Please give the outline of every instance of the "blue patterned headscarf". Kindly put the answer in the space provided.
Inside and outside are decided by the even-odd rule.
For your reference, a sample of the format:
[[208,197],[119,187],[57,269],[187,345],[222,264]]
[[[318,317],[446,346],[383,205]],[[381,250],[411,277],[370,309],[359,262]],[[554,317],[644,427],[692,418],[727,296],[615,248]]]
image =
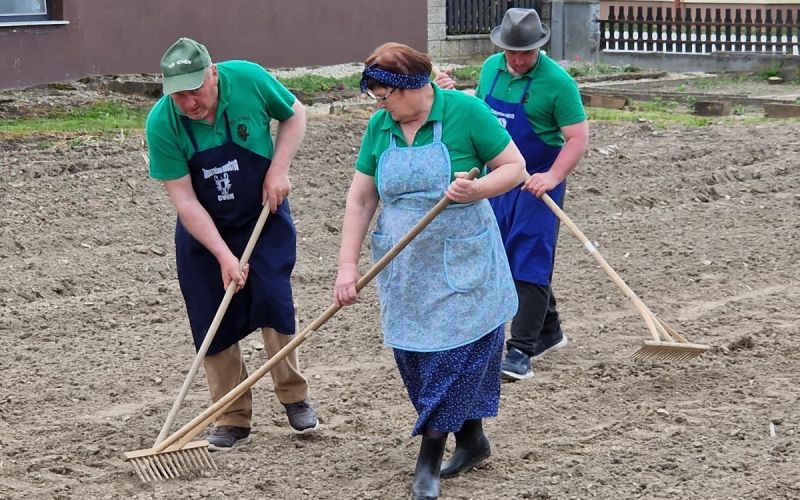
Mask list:
[[423,87],[430,82],[429,75],[425,74],[402,74],[383,69],[376,64],[368,65],[363,71],[360,85],[360,89],[363,94],[367,91],[369,78],[371,78],[386,86],[405,89],[418,89]]

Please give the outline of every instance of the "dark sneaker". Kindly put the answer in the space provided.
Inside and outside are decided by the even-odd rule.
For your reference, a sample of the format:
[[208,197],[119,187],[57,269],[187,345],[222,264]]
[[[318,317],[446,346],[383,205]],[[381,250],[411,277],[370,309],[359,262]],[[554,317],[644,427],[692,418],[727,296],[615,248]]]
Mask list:
[[209,443],[209,451],[229,451],[236,445],[246,444],[251,441],[250,428],[225,425],[214,427],[206,438]]
[[505,358],[502,363],[502,375],[504,380],[514,381],[532,378],[535,375],[531,369],[530,357],[525,353],[516,348],[511,347],[508,351]]
[[545,338],[540,337],[537,344],[531,359],[539,359],[549,352],[560,349],[567,346],[569,342],[567,338],[559,327],[559,330],[552,336]]
[[302,434],[312,432],[317,429],[319,424],[316,413],[312,406],[305,400],[294,403],[284,404],[290,425],[295,433]]

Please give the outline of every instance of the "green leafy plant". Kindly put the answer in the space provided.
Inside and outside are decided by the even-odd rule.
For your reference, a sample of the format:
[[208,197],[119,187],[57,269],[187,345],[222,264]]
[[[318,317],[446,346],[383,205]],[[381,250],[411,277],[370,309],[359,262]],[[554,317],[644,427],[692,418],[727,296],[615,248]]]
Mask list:
[[470,80],[475,81],[479,78],[481,66],[477,65],[470,65],[457,68],[452,71],[452,75],[456,81]]
[[780,64],[774,63],[768,67],[761,70],[756,73],[756,77],[762,80],[766,80],[772,77],[780,77],[781,75]]

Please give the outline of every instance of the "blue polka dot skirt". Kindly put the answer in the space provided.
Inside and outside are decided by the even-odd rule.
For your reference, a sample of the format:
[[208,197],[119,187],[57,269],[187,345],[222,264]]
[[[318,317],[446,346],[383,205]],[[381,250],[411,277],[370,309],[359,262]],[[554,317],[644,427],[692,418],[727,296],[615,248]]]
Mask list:
[[501,364],[504,339],[504,324],[498,327],[474,342],[450,350],[431,352],[418,352],[394,349],[395,359],[412,403],[418,414],[418,419],[412,431],[412,436],[418,435],[427,427],[440,432],[455,432],[460,430],[464,421],[497,416],[499,406],[501,375]]

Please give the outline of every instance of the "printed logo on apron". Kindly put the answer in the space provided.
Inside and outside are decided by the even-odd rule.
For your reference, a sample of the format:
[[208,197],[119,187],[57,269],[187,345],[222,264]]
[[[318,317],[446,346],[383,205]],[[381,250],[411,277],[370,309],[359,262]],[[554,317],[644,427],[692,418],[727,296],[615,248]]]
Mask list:
[[235,199],[235,195],[231,193],[232,185],[228,172],[234,171],[238,173],[239,169],[238,160],[234,159],[221,166],[210,169],[203,169],[204,180],[212,176],[218,192],[217,201],[231,201]]

